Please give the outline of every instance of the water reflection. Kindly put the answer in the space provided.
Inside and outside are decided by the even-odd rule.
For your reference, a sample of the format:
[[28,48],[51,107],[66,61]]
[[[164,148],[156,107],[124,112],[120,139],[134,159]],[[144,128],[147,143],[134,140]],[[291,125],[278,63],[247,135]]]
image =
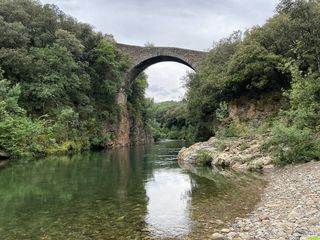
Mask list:
[[71,156],[62,156],[52,157],[35,161],[20,161],[0,170],[0,233],[1,239],[11,240],[16,239],[74,239],[78,240],[91,239],[145,239],[150,237],[178,239],[188,236],[192,239],[203,239],[203,232],[208,233],[217,226],[208,225],[213,218],[218,218],[224,221],[228,221],[249,212],[251,207],[259,200],[259,193],[263,186],[260,180],[250,176],[243,175],[227,177],[205,171],[193,173],[181,169],[175,160],[177,153],[184,143],[178,142],[166,142],[154,145],[120,149],[113,151],[87,153]]
[[146,222],[148,224],[149,230],[154,236],[169,237],[174,237],[186,235],[189,233],[191,222],[190,215],[190,207],[192,186],[190,176],[186,174],[182,174],[180,169],[167,169],[165,170],[158,170],[153,173],[153,178],[146,183],[145,187],[148,200]]

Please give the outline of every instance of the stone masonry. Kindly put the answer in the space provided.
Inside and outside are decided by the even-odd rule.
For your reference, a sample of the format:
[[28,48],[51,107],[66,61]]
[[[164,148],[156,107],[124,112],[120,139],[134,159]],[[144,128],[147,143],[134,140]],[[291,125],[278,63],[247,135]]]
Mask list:
[[185,65],[196,71],[197,71],[201,64],[207,54],[207,52],[178,48],[168,47],[143,47],[123,44],[117,43],[117,48],[129,55],[132,65],[128,72],[128,76],[129,80],[133,80],[142,72],[147,68],[152,65],[160,62],[171,61],[180,63]]

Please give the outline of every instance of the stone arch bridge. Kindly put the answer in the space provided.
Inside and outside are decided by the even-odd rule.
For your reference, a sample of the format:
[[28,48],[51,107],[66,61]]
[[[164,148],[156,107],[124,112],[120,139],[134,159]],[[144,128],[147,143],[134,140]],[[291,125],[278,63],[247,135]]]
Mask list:
[[207,52],[178,48],[170,47],[143,47],[123,44],[117,43],[117,48],[124,52],[128,54],[132,64],[127,73],[128,80],[130,81],[134,80],[137,76],[147,68],[152,65],[157,63],[169,61],[177,62],[185,65],[189,67],[195,71],[197,71],[201,64],[207,54]]

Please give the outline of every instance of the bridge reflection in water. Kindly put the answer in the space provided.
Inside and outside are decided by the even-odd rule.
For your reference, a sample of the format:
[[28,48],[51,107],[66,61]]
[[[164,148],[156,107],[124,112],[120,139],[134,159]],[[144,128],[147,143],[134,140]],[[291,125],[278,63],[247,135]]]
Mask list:
[[210,230],[215,225],[205,225],[218,217],[223,221],[231,221],[236,217],[242,216],[249,212],[259,199],[259,193],[263,186],[259,179],[243,175],[227,177],[212,174],[208,168],[194,174],[179,167],[175,158],[179,149],[185,144],[181,142],[164,142],[153,145],[98,152],[84,153],[72,156],[59,156],[33,161],[21,161],[1,170],[0,179],[0,233],[1,239],[11,240],[20,239],[143,239],[151,237],[173,239],[185,238],[187,234],[194,239],[202,239],[203,233],[210,234]]

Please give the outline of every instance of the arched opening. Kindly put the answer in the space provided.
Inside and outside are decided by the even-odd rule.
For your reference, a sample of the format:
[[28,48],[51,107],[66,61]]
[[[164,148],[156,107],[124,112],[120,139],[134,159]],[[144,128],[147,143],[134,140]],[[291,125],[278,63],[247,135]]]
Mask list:
[[186,76],[189,72],[193,72],[194,70],[186,65],[175,62],[162,62],[153,65],[147,68],[144,72],[148,77],[148,87],[146,91],[146,97],[153,98],[155,102],[178,101],[182,100],[185,95],[186,89],[184,80]]
[[180,58],[174,56],[158,55],[159,56],[152,57],[145,60],[135,66],[129,71],[128,76],[131,81],[133,81],[138,75],[149,67],[155,64],[163,62],[174,62],[182,64],[190,68],[195,71],[195,69],[191,64],[184,60]]

